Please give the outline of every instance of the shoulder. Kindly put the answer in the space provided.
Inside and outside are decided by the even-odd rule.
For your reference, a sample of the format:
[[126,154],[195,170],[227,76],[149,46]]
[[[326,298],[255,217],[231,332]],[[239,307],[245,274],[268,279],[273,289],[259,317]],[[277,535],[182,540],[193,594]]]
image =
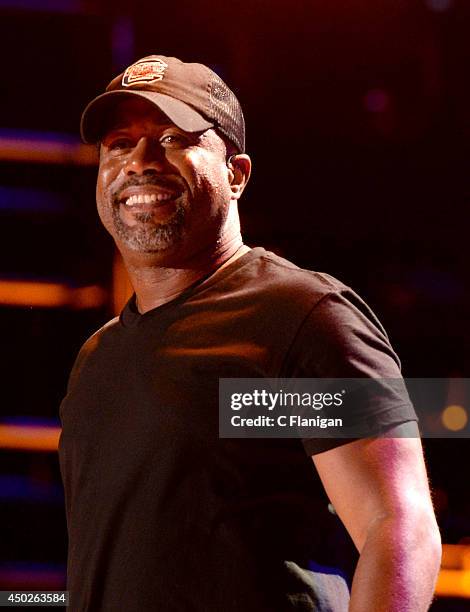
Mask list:
[[295,322],[295,338],[291,350],[296,353],[296,347],[304,356],[306,347],[315,347],[316,359],[323,362],[327,355],[340,358],[346,355],[353,357],[362,350],[375,355],[385,353],[398,365],[398,359],[390,346],[388,336],[378,318],[365,301],[350,287],[336,278],[326,273],[304,269],[284,258],[261,248],[256,248],[251,258],[232,278],[232,289],[243,294],[252,303],[261,304],[260,309],[284,324],[289,320]]
[[108,337],[112,335],[119,325],[119,317],[115,317],[107,322],[92,334],[83,344],[78,353],[70,374],[68,387],[70,387],[76,379],[84,363],[98,348],[100,344]]
[[292,287],[297,287],[317,291],[321,293],[327,293],[333,291],[339,291],[348,287],[339,280],[326,273],[305,269],[298,266],[294,263],[272,252],[262,249],[258,260],[258,265],[261,271],[273,277],[277,277],[282,278],[283,282]]
[[80,353],[85,352],[85,353],[91,351],[96,348],[103,339],[113,333],[119,324],[119,317],[115,317],[103,325],[97,330],[85,341],[80,350]]
[[263,279],[261,284],[269,286],[268,297],[271,301],[271,311],[280,308],[279,312],[284,315],[298,311],[297,330],[284,365],[289,376],[345,377],[373,377],[400,376],[400,362],[389,341],[386,331],[376,315],[364,300],[349,286],[328,274],[304,269],[283,258],[262,249],[261,254],[252,264],[256,267],[254,276]]
[[390,343],[387,333],[378,318],[365,302],[352,289],[346,288],[340,291],[331,291],[324,295],[307,314],[291,348],[291,355],[297,363],[302,363],[308,373],[314,368],[316,376],[349,378],[362,377],[400,377],[400,361]]
[[263,252],[255,263],[257,263],[259,271],[279,293],[283,293],[290,298],[297,295],[301,296],[310,303],[311,309],[308,317],[324,326],[329,320],[333,322],[336,327],[338,323],[362,324],[367,327],[373,326],[386,336],[385,331],[375,314],[367,304],[352,288],[336,278],[326,273],[301,268],[288,260],[263,249]]
[[334,334],[341,335],[354,330],[359,333],[363,330],[375,334],[388,341],[386,332],[376,315],[370,307],[354,289],[327,273],[304,269],[281,257],[266,251],[266,255],[260,258],[260,266],[275,292],[277,299],[282,299],[289,304],[301,304],[305,311],[306,317],[305,322],[311,331],[316,328],[318,332],[327,331],[328,335]]
[[238,281],[238,273],[243,280],[243,286],[246,291],[251,291],[259,297],[273,298],[278,305],[301,306],[305,309],[312,309],[322,298],[331,293],[343,292],[350,290],[345,284],[328,274],[305,269],[282,257],[262,248],[255,248],[254,254],[233,278],[234,284]]

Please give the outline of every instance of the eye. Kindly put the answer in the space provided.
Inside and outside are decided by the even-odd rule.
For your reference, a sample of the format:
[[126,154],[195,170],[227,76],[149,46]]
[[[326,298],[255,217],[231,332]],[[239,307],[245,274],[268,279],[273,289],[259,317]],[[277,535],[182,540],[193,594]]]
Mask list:
[[168,133],[161,136],[160,141],[159,141],[161,145],[165,147],[178,148],[184,147],[188,145],[188,138],[182,134],[178,133]]
[[128,138],[122,137],[118,137],[120,138],[111,139],[109,143],[107,143],[107,148],[111,151],[118,151],[128,149],[132,147],[132,141]]

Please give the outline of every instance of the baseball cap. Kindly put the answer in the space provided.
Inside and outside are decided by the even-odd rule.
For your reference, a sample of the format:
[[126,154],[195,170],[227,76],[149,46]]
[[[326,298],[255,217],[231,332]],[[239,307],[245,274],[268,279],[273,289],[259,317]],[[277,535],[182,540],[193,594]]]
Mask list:
[[176,58],[159,55],[150,55],[136,61],[110,82],[104,93],[98,96],[89,103],[82,114],[80,130],[84,143],[95,143],[100,140],[106,127],[106,120],[115,105],[125,98],[134,97],[144,98],[157,106],[176,125],[185,131],[192,132],[203,131],[210,128],[216,128],[232,142],[240,153],[245,151],[245,126],[241,106],[235,95],[219,76],[205,65],[198,63],[186,63]]

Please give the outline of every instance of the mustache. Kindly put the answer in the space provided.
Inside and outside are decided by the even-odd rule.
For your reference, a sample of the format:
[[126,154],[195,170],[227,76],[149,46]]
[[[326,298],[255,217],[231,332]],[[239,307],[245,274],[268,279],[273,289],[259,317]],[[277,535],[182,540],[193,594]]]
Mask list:
[[155,186],[170,189],[168,190],[182,191],[184,187],[179,182],[173,181],[164,177],[150,175],[148,176],[133,176],[128,179],[112,192],[112,199],[115,203],[119,203],[120,199],[120,194],[126,189],[130,187],[136,187]]

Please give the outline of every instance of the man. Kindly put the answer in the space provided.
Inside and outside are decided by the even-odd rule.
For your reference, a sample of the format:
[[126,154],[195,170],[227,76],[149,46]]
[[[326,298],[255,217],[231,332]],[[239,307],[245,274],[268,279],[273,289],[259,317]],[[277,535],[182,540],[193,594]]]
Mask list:
[[349,604],[351,611],[423,611],[429,607],[440,558],[440,544],[418,437],[399,437],[405,425],[417,432],[413,407],[392,395],[363,408],[376,437],[354,440],[293,440],[223,439],[218,436],[218,379],[224,377],[344,377],[398,378],[400,368],[383,329],[366,305],[351,290],[327,275],[302,270],[261,248],[250,249],[242,243],[237,204],[250,176],[251,162],[245,151],[244,122],[239,102],[225,84],[207,67],[159,55],[140,59],[112,81],[105,92],[89,104],[81,120],[84,141],[100,143],[97,201],[99,217],[122,253],[135,293],[120,315],[94,334],[83,346],[72,371],[67,394],[61,406],[62,432],[59,451],[65,490],[69,536],[68,585],[72,610],[264,612],[348,609],[348,593],[342,580],[308,570],[316,555],[311,536],[316,521],[312,471],[314,463],[330,499],[360,553]]

